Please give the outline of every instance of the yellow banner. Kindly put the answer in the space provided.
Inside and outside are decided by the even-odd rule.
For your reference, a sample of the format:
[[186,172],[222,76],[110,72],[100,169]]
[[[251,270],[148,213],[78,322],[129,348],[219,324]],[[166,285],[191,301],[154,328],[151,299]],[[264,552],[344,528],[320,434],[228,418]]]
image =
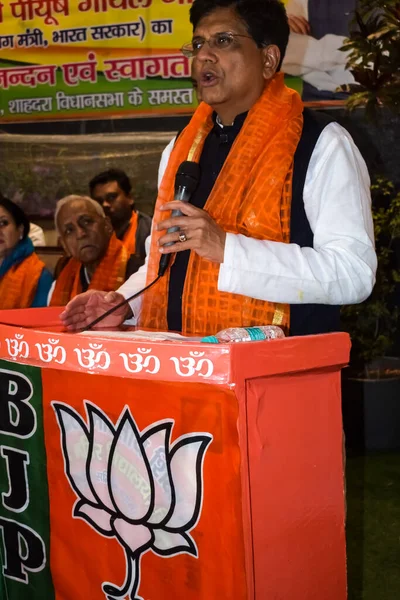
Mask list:
[[97,112],[114,116],[160,112],[179,113],[191,111],[196,103],[190,81],[190,63],[179,51],[180,47],[192,37],[188,13],[193,0],[21,0],[0,2],[0,86],[2,93],[0,104],[0,119],[9,121],[30,118],[63,118],[95,116]]

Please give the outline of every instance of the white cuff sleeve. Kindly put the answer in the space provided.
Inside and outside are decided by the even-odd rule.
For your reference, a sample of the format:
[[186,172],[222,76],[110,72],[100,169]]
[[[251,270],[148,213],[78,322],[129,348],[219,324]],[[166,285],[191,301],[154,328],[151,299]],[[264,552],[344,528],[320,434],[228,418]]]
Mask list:
[[314,235],[313,247],[300,247],[296,245],[251,238],[241,235],[227,234],[224,257],[224,261],[220,267],[218,290],[245,295],[266,301],[295,304],[314,303],[337,305],[359,303],[368,297],[375,282],[376,260],[369,188],[369,176],[364,162],[349,134],[335,123],[327,126],[321,134],[309,163],[303,196],[305,211]]

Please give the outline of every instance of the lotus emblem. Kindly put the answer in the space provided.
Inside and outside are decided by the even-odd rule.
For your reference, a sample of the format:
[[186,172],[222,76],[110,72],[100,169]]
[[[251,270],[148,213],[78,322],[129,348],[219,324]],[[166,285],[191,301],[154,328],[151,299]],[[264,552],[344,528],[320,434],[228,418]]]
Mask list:
[[198,557],[197,546],[191,534],[201,515],[203,492],[203,464],[206,451],[213,437],[208,433],[193,433],[184,435],[170,443],[174,420],[164,420],[153,423],[143,431],[139,430],[129,408],[125,406],[115,426],[99,408],[89,402],[85,402],[87,421],[65,403],[52,402],[61,432],[61,440],[66,476],[77,498],[72,511],[73,517],[83,519],[101,535],[116,538],[125,551],[127,570],[125,582],[119,587],[112,583],[104,582],[102,588],[107,600],[126,598],[133,600],[143,600],[137,595],[141,577],[140,562],[142,554],[149,550],[162,557],[169,557],[183,553]]

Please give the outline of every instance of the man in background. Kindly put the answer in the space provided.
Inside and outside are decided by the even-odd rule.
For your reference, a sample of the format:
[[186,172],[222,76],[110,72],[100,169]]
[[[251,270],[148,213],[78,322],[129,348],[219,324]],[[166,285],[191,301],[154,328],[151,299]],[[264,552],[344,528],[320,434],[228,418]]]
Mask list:
[[108,219],[100,205],[90,198],[72,195],[64,198],[57,203],[55,215],[55,225],[61,243],[66,253],[69,258],[60,273],[49,295],[49,303],[54,306],[63,306],[79,293],[92,289],[104,289],[108,291],[116,290],[133,272],[128,250],[117,238]]
[[143,264],[146,256],[145,247],[145,240],[149,236],[151,228],[151,218],[135,209],[135,204],[132,192],[132,184],[124,171],[117,169],[110,169],[95,176],[89,183],[91,197],[103,207],[105,213],[110,219],[117,238],[125,245],[130,255],[135,256],[136,266],[133,273]]
[[339,50],[348,34],[356,6],[356,0],[337,0],[333,2],[329,0],[288,0],[286,7],[290,32],[289,41],[283,66],[284,72],[296,76],[301,76],[303,80],[303,89],[302,98],[306,101],[340,100],[349,97],[345,93],[336,91],[339,86],[354,83],[354,79],[351,73],[345,69],[348,54]]

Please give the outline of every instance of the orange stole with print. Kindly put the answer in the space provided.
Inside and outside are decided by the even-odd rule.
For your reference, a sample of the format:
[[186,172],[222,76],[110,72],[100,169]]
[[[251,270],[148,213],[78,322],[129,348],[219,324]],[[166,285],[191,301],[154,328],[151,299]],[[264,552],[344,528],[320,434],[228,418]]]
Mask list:
[[[110,240],[107,252],[97,267],[91,280],[88,289],[94,289],[104,291],[113,291],[120,287],[125,280],[126,267],[130,256],[128,251],[121,241],[113,234]],[[54,306],[64,306],[74,297],[82,292],[80,277],[80,270],[83,264],[72,257],[60,273],[49,305]]]
[[131,255],[135,254],[136,248],[136,237],[138,221],[138,213],[134,210],[131,217],[129,226],[126,232],[121,241],[127,249],[129,254]]
[[[232,147],[207,201],[204,208],[215,221],[228,233],[242,234],[256,239],[290,243],[290,216],[292,189],[293,159],[302,132],[303,120],[303,105],[298,93],[284,86],[283,73],[278,73],[266,87],[262,95],[249,112],[244,124]],[[262,301],[251,297],[218,291],[219,264],[202,259],[192,250],[187,271],[182,302],[182,333],[212,334],[219,330],[234,326],[253,326],[271,324],[280,325],[287,333],[291,316],[289,305]],[[205,139],[213,126],[211,107],[201,102],[188,125],[180,135],[173,149],[159,190],[154,219],[156,224],[169,216],[156,210],[163,204],[173,199],[175,176],[180,163],[186,160],[199,161]],[[141,326],[162,330],[167,329],[167,307],[169,276],[169,271],[157,285],[145,294],[140,322]],[[156,278],[160,255],[156,242],[165,232],[157,233],[154,229],[149,260],[147,284]]]
[[29,308],[34,300],[39,280],[45,265],[34,252],[32,254],[19,263],[11,267],[4,276],[0,277],[0,309],[4,310],[8,309],[25,308]]

